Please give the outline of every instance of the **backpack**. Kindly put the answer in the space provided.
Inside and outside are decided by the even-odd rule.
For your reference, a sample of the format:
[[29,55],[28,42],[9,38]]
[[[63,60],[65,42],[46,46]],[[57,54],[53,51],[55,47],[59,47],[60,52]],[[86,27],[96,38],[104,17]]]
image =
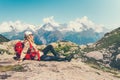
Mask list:
[[[27,60],[34,60],[34,59],[37,54],[38,60],[40,60],[40,56],[39,52],[34,52],[36,51],[32,52],[31,51],[32,47],[33,48],[31,44],[30,45],[29,51],[27,51],[25,56],[24,59]],[[24,47],[24,43],[20,41],[19,41],[15,44],[14,49],[15,50],[17,59],[19,59],[21,55],[21,53]]]
[[15,44],[14,49],[16,53],[16,57],[19,58],[20,58],[21,54],[22,51],[24,47],[24,43],[20,41],[19,41]]

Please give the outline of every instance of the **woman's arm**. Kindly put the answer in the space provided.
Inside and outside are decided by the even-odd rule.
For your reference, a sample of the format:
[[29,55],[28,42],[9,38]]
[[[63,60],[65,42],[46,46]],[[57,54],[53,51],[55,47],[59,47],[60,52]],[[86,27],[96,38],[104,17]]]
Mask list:
[[21,53],[20,60],[23,60],[26,54],[29,47],[29,42],[24,42],[24,47]]
[[40,51],[37,49],[37,45],[33,42],[31,42],[31,44],[36,52],[40,52],[39,53],[41,57],[44,53],[41,51]]

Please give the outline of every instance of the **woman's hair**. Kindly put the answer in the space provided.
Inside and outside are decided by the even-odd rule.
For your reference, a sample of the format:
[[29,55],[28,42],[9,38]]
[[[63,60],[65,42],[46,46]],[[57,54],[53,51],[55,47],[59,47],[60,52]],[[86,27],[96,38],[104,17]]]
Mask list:
[[24,34],[25,36],[29,36],[30,34],[34,34],[30,31],[26,31]]
[[30,31],[26,31],[24,34],[24,39],[27,40],[29,39],[29,36],[33,33]]
[[27,40],[27,36],[25,35],[24,34],[24,39]]

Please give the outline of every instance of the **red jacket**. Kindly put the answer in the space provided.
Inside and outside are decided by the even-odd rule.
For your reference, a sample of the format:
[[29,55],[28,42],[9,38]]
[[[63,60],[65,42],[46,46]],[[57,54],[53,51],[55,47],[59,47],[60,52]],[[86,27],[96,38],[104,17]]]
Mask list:
[[[35,48],[31,45],[30,41],[29,43],[30,47],[28,49],[24,58],[24,59],[29,60],[34,60],[37,55],[38,59],[39,61],[40,59],[40,52],[35,50]],[[16,55],[19,59],[20,57],[22,52],[25,45],[24,46],[24,42],[18,41],[15,45],[14,49],[16,53]]]

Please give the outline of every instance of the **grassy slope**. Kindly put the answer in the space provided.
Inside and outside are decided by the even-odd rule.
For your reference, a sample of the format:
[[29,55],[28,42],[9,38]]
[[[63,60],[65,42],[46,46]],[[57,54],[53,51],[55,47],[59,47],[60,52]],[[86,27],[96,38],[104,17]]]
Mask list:
[[6,38],[0,34],[0,42],[6,42],[10,40]]

